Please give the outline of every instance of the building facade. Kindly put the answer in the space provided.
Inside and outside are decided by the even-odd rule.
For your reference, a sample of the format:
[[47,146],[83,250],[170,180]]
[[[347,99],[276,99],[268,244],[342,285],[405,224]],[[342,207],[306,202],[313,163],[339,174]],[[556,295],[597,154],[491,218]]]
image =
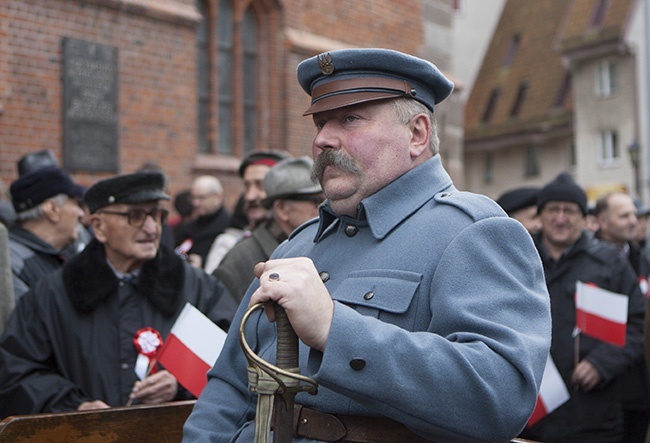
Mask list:
[[508,0],[471,93],[465,113],[465,171],[469,190],[479,190],[493,197],[510,188],[542,185],[562,171],[569,171],[586,190],[592,202],[608,190],[621,189],[646,202],[648,198],[647,163],[648,140],[647,121],[647,41],[648,35],[647,0],[586,0],[531,2],[523,0]]
[[[284,150],[296,155],[310,154],[314,129],[310,119],[301,115],[310,100],[297,83],[295,72],[299,61],[325,51],[346,47],[387,47],[427,58],[447,72],[452,68],[449,41],[456,2],[449,0],[378,0],[322,2],[303,0],[6,0],[0,3],[0,175],[6,188],[17,177],[16,162],[23,154],[49,148],[61,163],[79,182],[88,185],[111,174],[131,172],[146,164],[156,163],[168,174],[171,193],[186,189],[197,174],[215,174],[224,184],[231,205],[242,188],[236,171],[242,157],[255,149]],[[447,117],[444,103],[435,111],[442,127],[440,137],[448,146],[461,144],[462,122]]]

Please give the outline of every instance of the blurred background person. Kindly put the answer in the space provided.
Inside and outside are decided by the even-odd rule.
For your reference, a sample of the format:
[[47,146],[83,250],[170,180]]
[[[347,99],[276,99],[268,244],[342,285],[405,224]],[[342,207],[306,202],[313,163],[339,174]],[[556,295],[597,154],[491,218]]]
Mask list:
[[267,260],[278,245],[287,238],[292,231],[302,224],[318,216],[318,208],[325,198],[320,185],[311,181],[312,160],[306,157],[284,159],[275,165],[266,175],[263,182],[266,197],[261,202],[262,206],[270,212],[270,217],[254,229],[251,235],[243,239],[230,250],[213,273],[228,289],[238,302],[242,299],[255,276],[253,271],[256,264]]
[[[41,169],[45,167],[54,166],[61,168],[51,150],[40,150],[22,156],[17,162],[16,166],[19,178],[24,175]],[[84,213],[77,226],[78,231],[77,238],[74,243],[68,246],[64,252],[67,257],[73,256],[85,248],[86,245],[91,241],[92,237],[87,219],[87,213],[84,209],[83,203],[79,199],[80,205]]]
[[15,298],[13,288],[12,274],[11,270],[8,245],[8,232],[6,226],[0,222],[0,335],[1,335],[9,318],[9,317],[15,306]]
[[[521,437],[542,442],[584,442],[619,443],[623,441],[624,429],[621,379],[626,376],[630,367],[642,358],[644,302],[633,268],[614,245],[597,239],[585,230],[585,216],[587,212],[587,194],[567,172],[560,174],[540,190],[538,206],[542,228],[533,238],[542,261],[551,304],[552,326],[552,339],[550,355],[571,396],[567,401],[522,432]],[[623,347],[582,334],[576,340],[576,306],[575,297],[577,282],[583,282],[628,297],[628,305],[625,343]]]
[[194,179],[190,190],[194,217],[189,221],[181,224],[177,227],[175,241],[178,252],[181,247],[181,253],[187,255],[195,265],[202,268],[211,246],[217,236],[223,232],[230,222],[230,214],[224,205],[224,189],[218,178],[210,175],[203,175]]
[[[255,151],[243,159],[238,172],[243,181],[244,189],[241,203],[244,216],[238,216],[237,223],[233,224],[231,229],[218,236],[211,246],[203,269],[208,273],[213,273],[227,252],[239,241],[246,236],[269,217],[268,210],[262,206],[262,201],[266,196],[263,184],[263,180],[271,168],[280,161],[289,157],[285,154],[277,151]],[[248,224],[243,230],[238,227],[244,218]]]
[[10,259],[13,276],[14,293],[17,300],[44,276],[61,267],[69,256],[65,251],[78,240],[79,226],[83,211],[79,205],[79,201],[83,196],[85,188],[73,182],[66,172],[56,166],[47,166],[22,175],[12,183],[10,189],[13,205],[16,212],[16,221],[9,234]]
[[[641,290],[647,300],[649,291],[648,278],[650,271],[650,263],[642,252],[640,247],[635,241],[638,230],[637,208],[632,197],[622,192],[612,192],[606,194],[598,199],[595,206],[595,215],[597,219],[599,228],[596,232],[595,236],[616,246],[622,256],[626,257],[636,273]],[[650,391],[647,378],[645,358],[640,358],[635,363],[621,379],[623,400],[624,424],[624,436],[623,441],[627,443],[643,443],[650,420]]]
[[537,199],[539,194],[540,188],[529,188],[523,187],[510,190],[503,193],[497,200],[497,202],[511,218],[518,220],[531,234],[537,233],[541,227],[541,222],[537,210]]

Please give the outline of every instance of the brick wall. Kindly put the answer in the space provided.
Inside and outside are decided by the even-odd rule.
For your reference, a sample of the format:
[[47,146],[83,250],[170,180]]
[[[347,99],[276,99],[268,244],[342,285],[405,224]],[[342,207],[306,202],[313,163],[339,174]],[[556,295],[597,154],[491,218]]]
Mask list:
[[[7,188],[16,177],[16,161],[23,155],[34,150],[51,149],[59,160],[63,161],[62,104],[62,37],[71,37],[118,48],[119,172],[131,172],[145,162],[157,162],[169,175],[171,193],[188,187],[196,174],[214,173],[221,178],[228,193],[228,202],[233,203],[242,186],[236,172],[238,159],[196,154],[196,119],[195,33],[198,16],[192,0],[4,0],[0,4],[0,177]],[[326,50],[347,46],[387,47],[413,53],[421,53],[423,39],[421,0],[341,0],[333,2],[306,0],[257,0],[260,8],[269,12],[264,26],[273,36],[273,48],[264,61],[271,64],[269,78],[264,83],[269,89],[261,105],[262,145],[286,149],[292,153],[309,155],[314,130],[310,119],[301,116],[308,103],[308,98],[296,83],[295,68],[300,60]],[[110,174],[78,171],[73,176],[87,186]]]

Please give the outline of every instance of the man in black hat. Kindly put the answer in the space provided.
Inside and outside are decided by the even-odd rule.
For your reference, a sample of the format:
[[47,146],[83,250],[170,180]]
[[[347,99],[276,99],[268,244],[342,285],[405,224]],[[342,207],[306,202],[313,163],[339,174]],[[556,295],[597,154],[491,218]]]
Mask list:
[[[52,151],[48,149],[28,153],[21,157],[16,164],[19,177],[36,171],[45,168],[53,166],[60,167]],[[85,224],[85,213],[83,218],[77,225],[78,232],[76,241],[71,244],[63,251],[65,256],[69,257],[74,255],[83,249],[90,241],[92,237]],[[86,213],[82,202],[81,203],[82,210]]]
[[[249,307],[273,301],[282,306],[299,340],[299,371],[319,383],[318,394],[297,393],[294,419],[283,422],[281,429],[303,441],[443,442],[507,441],[520,431],[533,410],[550,343],[550,312],[541,263],[528,232],[487,197],[458,191],[441,163],[433,113],[436,106],[452,93],[453,85],[436,66],[425,60],[392,50],[359,48],[333,51],[306,59],[297,68],[299,83],[312,99],[308,111],[315,133],[311,149],[314,162],[312,176],[319,182],[327,199],[319,208],[319,217],[298,227],[275,251],[269,260],[255,266],[255,278],[242,301],[234,322],[239,325]],[[184,442],[221,441],[248,443],[255,439],[255,420],[263,435],[268,435],[266,399],[256,404],[259,393],[250,392],[247,364],[233,326],[202,394],[184,426]],[[276,363],[276,327],[261,310],[250,313],[244,330],[254,352],[271,363]],[[273,309],[264,309],[273,320]]]
[[[534,240],[543,262],[553,318],[553,337],[550,355],[571,397],[567,401],[525,430],[522,436],[539,441],[597,441],[602,443],[623,441],[623,413],[620,395],[620,377],[634,363],[642,359],[644,302],[632,267],[613,245],[596,239],[585,231],[585,216],[587,212],[587,195],[568,173],[562,173],[541,189],[538,200],[538,209],[542,226]],[[581,333],[575,339],[576,317],[576,291],[578,281],[628,297],[626,334],[624,348]],[[614,306],[604,305],[609,313]]]
[[56,166],[45,166],[21,176],[11,184],[10,191],[16,215],[16,220],[9,233],[10,259],[14,278],[13,283],[15,298],[19,298],[44,276],[62,266],[66,258],[65,250],[78,239],[78,225],[83,213],[79,203],[85,188],[73,182],[67,173]]
[[537,211],[537,200],[540,189],[538,188],[520,187],[504,192],[496,201],[510,217],[517,220],[532,234],[537,233],[541,225]]
[[0,417],[16,414],[92,409],[126,405],[130,401],[153,404],[190,397],[170,373],[162,368],[146,377],[147,348],[137,349],[136,345],[144,335],[166,337],[186,302],[191,303],[224,330],[228,328],[237,304],[218,281],[186,263],[165,247],[159,247],[162,227],[167,214],[163,175],[155,172],[142,172],[113,177],[97,183],[87,191],[84,200],[91,214],[90,221],[96,238],[81,253],[69,260],[63,268],[47,276],[21,298],[0,342]]
[[261,202],[262,206],[271,212],[271,216],[252,231],[251,235],[240,241],[227,253],[213,275],[223,282],[233,296],[239,301],[244,297],[246,290],[255,277],[253,270],[256,264],[267,260],[280,243],[286,239],[292,231],[302,224],[318,215],[318,206],[324,199],[320,185],[312,181],[310,175],[313,162],[307,157],[284,159],[271,168],[264,178],[264,188],[266,197]]

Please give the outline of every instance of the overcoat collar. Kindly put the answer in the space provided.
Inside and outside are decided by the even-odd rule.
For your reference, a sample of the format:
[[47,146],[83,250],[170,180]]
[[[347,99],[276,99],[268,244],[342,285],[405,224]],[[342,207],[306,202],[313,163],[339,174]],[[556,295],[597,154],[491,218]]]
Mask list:
[[[94,238],[82,252],[70,259],[63,269],[63,280],[65,289],[75,308],[81,312],[88,312],[93,310],[106,299],[117,292],[119,280],[106,262],[104,246]],[[182,300],[182,286],[184,279],[184,268],[182,260],[173,253],[162,246],[155,258],[144,264],[135,285],[139,293],[148,298],[152,305],[166,316],[171,316],[176,312]]]

